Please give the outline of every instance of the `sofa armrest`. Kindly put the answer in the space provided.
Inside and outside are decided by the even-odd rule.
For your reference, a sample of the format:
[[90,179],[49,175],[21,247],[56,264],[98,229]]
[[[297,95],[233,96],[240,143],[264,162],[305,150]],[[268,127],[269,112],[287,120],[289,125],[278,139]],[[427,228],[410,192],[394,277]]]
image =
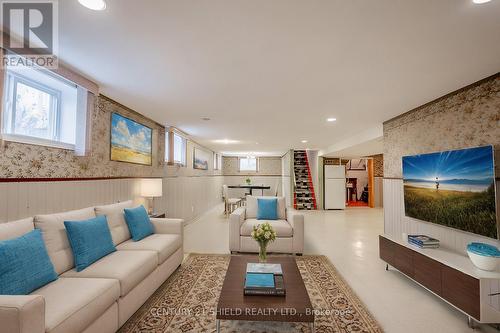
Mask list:
[[293,252],[297,254],[303,254],[304,248],[304,215],[295,210],[287,208],[286,212],[287,220],[293,228]]
[[230,251],[234,251],[236,252],[240,251],[240,233],[241,227],[245,220],[246,211],[246,207],[240,207],[235,210],[229,217],[229,243]]
[[154,228],[154,232],[158,234],[176,234],[183,235],[184,223],[184,219],[161,218],[150,218]]
[[45,333],[45,301],[43,297],[38,295],[9,296],[1,295],[0,298],[0,331],[4,332],[21,333]]

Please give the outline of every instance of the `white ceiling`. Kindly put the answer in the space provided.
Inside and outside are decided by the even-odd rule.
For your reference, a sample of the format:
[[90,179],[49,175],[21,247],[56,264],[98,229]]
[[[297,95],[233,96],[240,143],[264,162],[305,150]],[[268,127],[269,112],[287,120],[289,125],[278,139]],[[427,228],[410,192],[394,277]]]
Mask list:
[[358,144],[354,144],[344,149],[343,149],[323,155],[325,157],[357,158],[362,157],[367,157],[372,155],[379,154],[383,153],[383,136],[375,139],[369,140]]
[[[162,124],[175,126],[188,133],[197,141],[215,150],[229,152],[283,152],[290,148],[325,148],[380,126],[382,122],[440,96],[500,71],[500,0],[481,5],[473,5],[471,0],[214,0],[107,0],[107,11],[95,12],[80,6],[76,0],[60,0],[60,57],[68,65],[99,84],[102,93]],[[241,141],[233,144],[214,143],[217,138]],[[337,123],[326,123],[327,117],[337,117]],[[202,121],[201,117],[210,117],[211,121]]]

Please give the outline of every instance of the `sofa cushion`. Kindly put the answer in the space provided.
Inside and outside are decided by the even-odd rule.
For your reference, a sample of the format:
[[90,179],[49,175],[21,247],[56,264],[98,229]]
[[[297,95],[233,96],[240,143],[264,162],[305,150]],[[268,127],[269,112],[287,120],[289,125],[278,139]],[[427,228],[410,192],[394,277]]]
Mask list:
[[57,279],[58,277],[51,262],[44,244],[40,230],[34,230],[22,236],[8,240],[0,241],[0,295],[26,295],[39,288]]
[[97,216],[104,215],[107,217],[108,223],[111,233],[113,240],[115,246],[131,238],[129,230],[125,220],[124,213],[124,208],[133,208],[134,204],[132,200],[123,202],[109,205],[95,207],[95,212]]
[[124,210],[125,218],[128,227],[132,238],[135,241],[139,241],[144,238],[154,233],[154,229],[146,210],[141,204],[141,206],[134,208]]
[[[247,196],[246,199],[246,219],[256,219],[257,217],[258,205],[258,200],[259,198],[264,199],[269,199],[274,197],[263,197],[251,196]],[[282,220],[286,220],[286,205],[285,198],[283,197],[277,197],[278,205],[278,219]]]
[[36,228],[41,230],[48,253],[56,271],[59,274],[69,270],[74,267],[73,253],[72,252],[64,225],[64,221],[78,221],[90,219],[95,217],[94,208],[86,208],[84,209],[62,213],[47,215],[39,215],[34,217],[35,227]]
[[266,220],[248,219],[243,222],[240,231],[240,236],[251,236],[251,232],[253,231],[253,227],[268,222],[272,227],[276,233],[278,237],[293,237],[293,229],[291,225],[285,220]]
[[106,216],[99,216],[95,218],[83,221],[65,221],[64,223],[73,253],[76,269],[77,271],[81,271],[93,263],[116,250],[114,245],[112,239],[106,218]]
[[116,251],[91,265],[81,272],[77,272],[75,268],[63,274],[62,277],[69,278],[106,278],[119,280],[120,284],[120,295],[124,296],[152,272],[158,267],[158,256],[156,252],[152,251]]
[[93,322],[115,302],[117,301],[120,295],[120,290],[119,281],[112,279],[93,279],[61,278],[56,281],[45,286],[33,292],[32,295],[40,295],[44,297],[45,301],[45,318],[46,332],[54,333],[59,332],[81,332]]
[[277,198],[258,198],[257,201],[257,219],[260,220],[277,220],[278,218],[278,207]]
[[4,240],[19,237],[30,232],[34,230],[33,218],[29,218],[25,219],[19,220],[6,223],[0,223],[0,240]]
[[182,246],[182,239],[180,235],[170,234],[154,234],[141,240],[136,242],[132,240],[129,240],[117,246],[117,250],[123,251],[148,250],[157,252],[158,256],[158,260],[160,265],[174,253]]

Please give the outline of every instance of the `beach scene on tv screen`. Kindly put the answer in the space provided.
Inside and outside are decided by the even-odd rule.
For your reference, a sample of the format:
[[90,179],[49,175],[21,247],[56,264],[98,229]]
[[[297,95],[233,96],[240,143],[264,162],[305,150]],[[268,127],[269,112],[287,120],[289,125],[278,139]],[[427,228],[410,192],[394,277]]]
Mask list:
[[493,147],[487,146],[481,147],[403,157],[404,201],[406,216],[474,233],[493,238],[497,238],[497,227]]

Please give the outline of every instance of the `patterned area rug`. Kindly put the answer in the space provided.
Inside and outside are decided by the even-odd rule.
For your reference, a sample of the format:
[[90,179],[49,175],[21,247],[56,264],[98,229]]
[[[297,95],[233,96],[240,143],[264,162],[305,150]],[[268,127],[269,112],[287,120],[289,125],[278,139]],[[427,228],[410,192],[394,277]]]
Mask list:
[[[215,332],[215,311],[219,295],[230,259],[229,255],[197,255],[190,255],[185,262],[128,321],[121,329],[120,333],[145,332],[158,332],[188,333]],[[318,333],[329,332],[365,332],[369,333],[382,332],[381,328],[326,257],[322,256],[304,256],[296,258],[297,264],[302,276],[315,311],[315,328]],[[268,323],[221,321],[221,332],[267,332],[311,332],[308,324],[294,323]]]

